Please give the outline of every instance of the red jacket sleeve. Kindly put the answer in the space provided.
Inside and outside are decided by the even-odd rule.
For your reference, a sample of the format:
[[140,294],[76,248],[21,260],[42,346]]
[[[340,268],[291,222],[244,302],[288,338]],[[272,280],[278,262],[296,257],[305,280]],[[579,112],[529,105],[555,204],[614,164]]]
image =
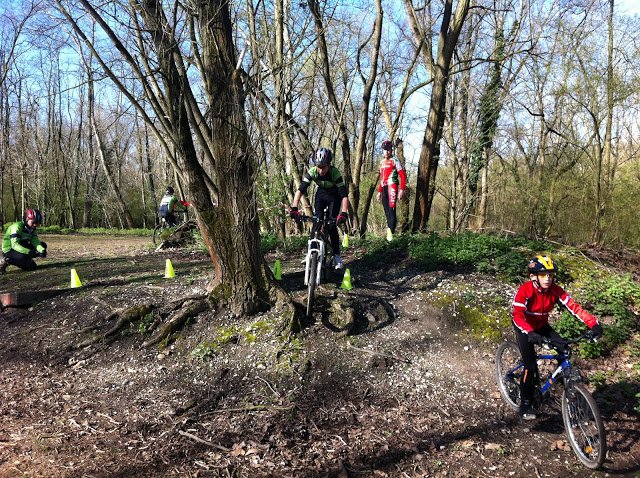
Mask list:
[[399,169],[398,172],[400,184],[399,185],[400,190],[404,190],[406,186],[406,174],[404,169]]
[[554,293],[558,298],[560,303],[562,303],[573,316],[579,319],[586,324],[589,328],[593,328],[598,322],[597,318],[585,310],[577,303],[573,299],[568,293],[554,283],[553,288]]
[[533,332],[533,327],[528,323],[525,316],[525,312],[527,309],[527,303],[530,297],[529,291],[530,289],[530,283],[526,283],[521,285],[516,294],[513,303],[512,317],[516,326],[525,333]]

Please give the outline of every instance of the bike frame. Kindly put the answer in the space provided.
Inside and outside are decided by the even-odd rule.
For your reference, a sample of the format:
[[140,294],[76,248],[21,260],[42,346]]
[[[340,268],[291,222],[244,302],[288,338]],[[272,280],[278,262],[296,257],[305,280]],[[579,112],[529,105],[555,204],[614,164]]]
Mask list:
[[566,376],[565,370],[570,370],[572,366],[569,360],[569,357],[562,353],[560,354],[544,354],[536,356],[538,359],[549,360],[563,360],[560,364],[555,370],[548,378],[540,387],[540,391],[543,396],[546,396],[551,388],[558,380],[558,376],[561,374],[562,378]]
[[[544,382],[539,388],[539,390],[542,396],[547,396],[552,386],[557,382],[559,378],[566,377],[567,373],[564,371],[570,371],[573,367],[567,354],[561,353],[556,354],[540,354],[536,355],[536,360],[561,360],[560,364]],[[514,374],[524,368],[524,364],[521,362],[509,373]]]

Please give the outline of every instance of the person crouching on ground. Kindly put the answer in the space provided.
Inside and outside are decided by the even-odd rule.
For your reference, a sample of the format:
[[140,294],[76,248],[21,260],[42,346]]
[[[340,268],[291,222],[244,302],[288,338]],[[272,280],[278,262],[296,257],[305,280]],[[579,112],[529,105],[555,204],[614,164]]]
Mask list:
[[35,270],[38,267],[33,259],[35,257],[46,257],[47,253],[47,245],[38,238],[36,231],[36,227],[42,223],[42,215],[39,210],[33,209],[27,209],[24,214],[23,221],[15,222],[8,227],[4,235],[2,243],[2,257],[0,257],[0,273],[5,273],[8,265],[13,265],[27,271]]

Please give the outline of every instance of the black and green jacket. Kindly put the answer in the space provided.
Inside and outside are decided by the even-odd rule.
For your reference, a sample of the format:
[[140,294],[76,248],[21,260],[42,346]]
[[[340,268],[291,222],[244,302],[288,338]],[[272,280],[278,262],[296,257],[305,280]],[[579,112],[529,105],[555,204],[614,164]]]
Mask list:
[[312,182],[316,183],[317,186],[329,193],[337,194],[341,199],[347,197],[347,191],[345,183],[339,170],[332,165],[324,176],[320,175],[318,168],[314,166],[305,173],[299,187],[299,191],[304,194]]
[[[29,229],[23,221],[19,221],[10,225],[5,232],[2,243],[2,252],[6,253],[13,250],[23,254],[29,254],[30,250],[35,250],[40,253],[45,250],[44,249],[36,233],[35,226],[33,229]],[[31,248],[24,246],[32,246]]]

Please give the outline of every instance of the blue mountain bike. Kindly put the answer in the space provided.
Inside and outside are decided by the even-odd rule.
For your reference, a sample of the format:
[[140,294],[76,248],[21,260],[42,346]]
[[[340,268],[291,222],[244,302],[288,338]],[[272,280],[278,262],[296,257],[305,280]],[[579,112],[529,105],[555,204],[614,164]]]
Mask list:
[[[542,347],[548,351],[537,355],[538,366],[555,361],[558,365],[540,385],[533,406],[538,409],[550,400],[553,385],[560,381],[563,386],[561,405],[562,415],[567,437],[574,452],[583,465],[591,469],[598,469],[603,463],[606,456],[606,433],[599,409],[594,399],[583,383],[581,373],[570,361],[573,345],[582,340],[594,340],[590,330],[579,338],[561,343],[553,343],[548,338]],[[502,397],[509,407],[517,411],[520,405],[520,379],[524,369],[519,349],[516,343],[507,340],[499,346],[496,353],[496,369],[498,386]]]

